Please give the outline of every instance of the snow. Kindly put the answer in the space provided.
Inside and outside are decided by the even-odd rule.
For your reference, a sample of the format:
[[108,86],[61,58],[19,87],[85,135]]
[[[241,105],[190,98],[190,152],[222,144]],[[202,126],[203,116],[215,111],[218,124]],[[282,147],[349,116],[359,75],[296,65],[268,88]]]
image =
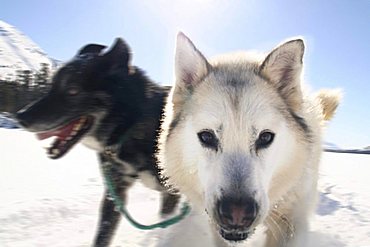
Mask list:
[[19,128],[19,126],[16,120],[14,120],[10,114],[5,112],[1,113],[0,114],[0,128],[13,129]]
[[[370,246],[370,195],[369,191],[370,177],[370,155],[325,153],[323,157],[320,175],[320,207],[316,210],[317,213],[313,223],[313,230],[324,233],[334,239],[338,243],[331,246]],[[321,245],[325,247],[330,245]]]
[[5,79],[9,78],[14,79],[14,76],[17,70],[30,70],[35,72],[40,69],[40,64],[44,63],[48,64],[50,69],[54,69],[57,64],[55,64],[59,62],[48,57],[46,53],[36,44],[28,37],[9,24],[5,22],[0,20],[0,79]]
[[[78,146],[62,159],[53,161],[47,158],[41,145],[32,134],[19,130],[12,130],[0,129],[0,191],[1,195],[0,208],[0,246],[9,247],[49,246],[62,247],[85,247],[90,246],[94,236],[98,218],[99,205],[104,188],[94,152],[82,146]],[[310,247],[350,247],[370,246],[370,194],[368,190],[370,182],[369,175],[370,155],[325,153],[322,162],[319,187],[320,193],[320,204],[312,221],[312,231],[310,235]],[[130,192],[129,203],[129,209],[136,219],[144,223],[152,223],[159,220],[158,216],[159,197],[158,193],[147,189],[138,183]],[[162,229],[151,231],[141,231],[134,228],[123,219],[114,239],[113,247],[128,246],[154,246],[163,239],[169,229]],[[202,226],[193,226],[193,230],[202,231]],[[184,239],[192,237],[189,232],[184,232]],[[188,218],[181,224],[188,224],[192,218]]]

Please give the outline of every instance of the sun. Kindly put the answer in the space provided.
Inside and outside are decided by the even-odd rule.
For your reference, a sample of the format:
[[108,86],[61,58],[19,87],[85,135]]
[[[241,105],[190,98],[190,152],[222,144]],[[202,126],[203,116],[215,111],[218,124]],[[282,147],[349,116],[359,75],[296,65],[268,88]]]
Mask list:
[[191,29],[195,27],[201,23],[207,22],[207,20],[212,19],[212,15],[222,8],[226,8],[230,3],[228,2],[234,2],[234,0],[229,1],[221,0],[160,0],[156,1],[139,1],[143,8],[147,9],[157,17],[165,25],[170,29],[182,29],[184,28]]

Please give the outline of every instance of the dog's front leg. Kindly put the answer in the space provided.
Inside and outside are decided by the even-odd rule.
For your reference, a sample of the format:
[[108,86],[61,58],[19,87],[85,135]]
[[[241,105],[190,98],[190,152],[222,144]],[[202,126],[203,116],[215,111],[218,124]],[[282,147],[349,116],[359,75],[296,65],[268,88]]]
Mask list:
[[120,212],[119,213],[116,209],[115,211],[115,205],[108,192],[109,191],[105,191],[105,192],[101,205],[100,221],[98,226],[98,230],[94,244],[94,247],[108,247],[113,237],[115,230],[117,227],[121,217]]
[[[116,205],[112,197],[106,189],[101,205],[101,210],[99,223],[97,232],[94,244],[94,247],[108,247],[112,240],[116,229],[119,223],[121,217],[121,213],[116,209]],[[113,184],[115,191],[121,200],[124,205],[126,202],[128,189],[132,186],[135,181],[135,178],[124,173],[124,167],[102,154],[100,156],[100,161],[104,170],[104,165],[108,165],[109,173],[109,178]]]
[[166,191],[162,191],[161,194],[161,215],[164,216],[168,215],[174,212],[175,209],[179,201],[180,197],[180,195],[178,194],[172,194]]

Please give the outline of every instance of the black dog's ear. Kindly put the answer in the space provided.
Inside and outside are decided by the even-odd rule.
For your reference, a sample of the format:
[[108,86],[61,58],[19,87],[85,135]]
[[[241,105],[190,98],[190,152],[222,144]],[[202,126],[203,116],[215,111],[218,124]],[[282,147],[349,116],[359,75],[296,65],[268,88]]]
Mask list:
[[131,52],[129,47],[123,39],[119,38],[117,38],[114,43],[112,48],[108,51],[102,56],[103,62],[109,69],[111,71],[124,68],[128,70],[129,64],[129,62],[131,58]]
[[106,47],[107,46],[96,44],[89,44],[80,49],[77,55],[78,56],[84,55],[86,54],[90,54],[99,55],[103,49],[104,50]]

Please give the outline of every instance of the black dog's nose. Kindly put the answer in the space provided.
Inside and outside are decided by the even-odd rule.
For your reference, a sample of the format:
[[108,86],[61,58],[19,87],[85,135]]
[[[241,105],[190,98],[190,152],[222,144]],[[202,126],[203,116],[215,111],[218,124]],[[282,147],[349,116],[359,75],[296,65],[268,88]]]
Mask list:
[[26,119],[28,119],[26,115],[25,111],[21,110],[17,112],[14,116],[14,117],[17,121],[22,127],[27,128],[30,124],[30,122]]
[[250,227],[256,218],[258,213],[258,205],[256,201],[252,198],[237,199],[233,198],[223,198],[218,201],[217,209],[216,211],[220,220],[221,224],[230,229],[235,229],[246,228]]

